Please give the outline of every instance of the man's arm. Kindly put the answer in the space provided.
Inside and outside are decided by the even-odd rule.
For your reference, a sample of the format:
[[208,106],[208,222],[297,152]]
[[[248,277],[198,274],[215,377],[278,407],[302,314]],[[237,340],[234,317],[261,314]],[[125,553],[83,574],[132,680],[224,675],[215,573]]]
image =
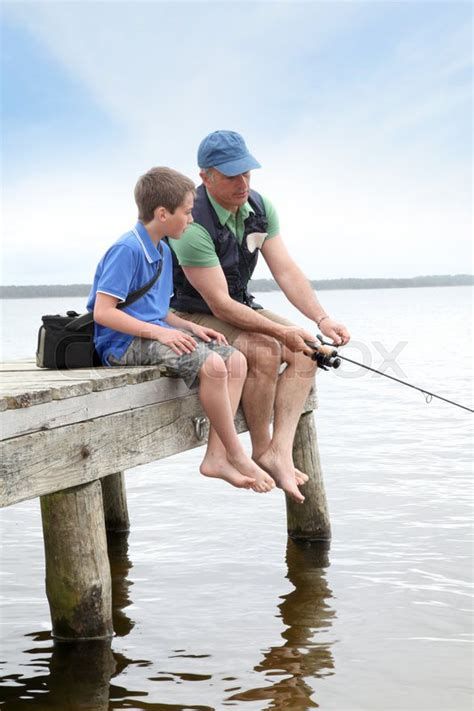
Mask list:
[[190,267],[182,266],[183,270],[187,279],[207,303],[213,314],[217,318],[245,331],[253,331],[274,337],[294,352],[300,351],[311,355],[314,351],[306,345],[305,341],[314,342],[314,336],[303,329],[287,327],[276,323],[268,319],[249,307],[236,301],[230,297],[224,273],[220,266],[210,267]]
[[350,335],[344,326],[334,321],[328,316],[318,300],[309,281],[290,255],[280,235],[267,239],[262,247],[262,253],[274,278],[291,303],[302,313],[316,323],[323,334],[330,338],[338,345],[343,345],[349,341]]

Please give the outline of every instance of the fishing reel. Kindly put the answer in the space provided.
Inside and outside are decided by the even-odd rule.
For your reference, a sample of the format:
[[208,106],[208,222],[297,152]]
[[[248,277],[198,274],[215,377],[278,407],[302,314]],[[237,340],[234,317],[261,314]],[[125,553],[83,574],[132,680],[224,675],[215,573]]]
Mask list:
[[314,349],[314,353],[310,357],[313,361],[317,362],[319,368],[323,370],[328,370],[331,368],[337,369],[341,364],[341,360],[338,356],[337,350],[330,344],[324,342],[322,336],[318,335],[317,337],[320,343],[316,343],[306,342],[310,347]]

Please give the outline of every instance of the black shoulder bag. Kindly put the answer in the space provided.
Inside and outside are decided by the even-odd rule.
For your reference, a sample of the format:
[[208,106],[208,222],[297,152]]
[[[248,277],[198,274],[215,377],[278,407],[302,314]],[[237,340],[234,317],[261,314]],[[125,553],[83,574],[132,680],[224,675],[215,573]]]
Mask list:
[[[43,325],[39,328],[36,361],[37,366],[41,368],[58,369],[69,369],[93,367],[103,365],[94,347],[94,324],[92,311],[82,315],[74,311],[67,311],[67,315],[46,315],[42,317]],[[163,249],[160,243],[159,248],[161,258],[156,273],[144,286],[128,295],[125,301],[117,305],[117,309],[122,309],[132,304],[149,291],[159,278],[163,264]]]

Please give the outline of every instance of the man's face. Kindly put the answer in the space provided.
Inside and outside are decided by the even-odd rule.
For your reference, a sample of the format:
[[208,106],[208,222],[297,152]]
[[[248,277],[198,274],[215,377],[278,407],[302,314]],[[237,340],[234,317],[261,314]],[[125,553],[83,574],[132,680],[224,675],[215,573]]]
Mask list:
[[229,177],[224,175],[215,168],[200,172],[203,182],[210,194],[221,206],[230,211],[234,212],[248,200],[249,195],[250,171],[234,176]]
[[192,192],[189,192],[181,205],[177,207],[174,213],[167,212],[166,219],[166,233],[169,238],[176,239],[180,238],[189,224],[193,222],[192,214],[192,210],[194,202],[194,197]]

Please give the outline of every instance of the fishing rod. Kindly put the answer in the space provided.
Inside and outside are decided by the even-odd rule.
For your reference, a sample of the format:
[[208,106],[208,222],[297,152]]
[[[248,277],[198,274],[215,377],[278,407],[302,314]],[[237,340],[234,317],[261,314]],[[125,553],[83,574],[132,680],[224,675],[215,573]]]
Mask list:
[[342,360],[364,368],[368,370],[416,390],[423,394],[427,403],[431,402],[433,397],[473,413],[474,410],[468,407],[433,393],[390,375],[344,356],[339,353],[332,343],[326,342],[319,333],[317,337],[321,344],[316,343],[306,342],[310,347],[314,349],[314,353],[310,356],[312,360],[316,361],[319,367],[325,370],[332,368],[336,369],[340,367]]

